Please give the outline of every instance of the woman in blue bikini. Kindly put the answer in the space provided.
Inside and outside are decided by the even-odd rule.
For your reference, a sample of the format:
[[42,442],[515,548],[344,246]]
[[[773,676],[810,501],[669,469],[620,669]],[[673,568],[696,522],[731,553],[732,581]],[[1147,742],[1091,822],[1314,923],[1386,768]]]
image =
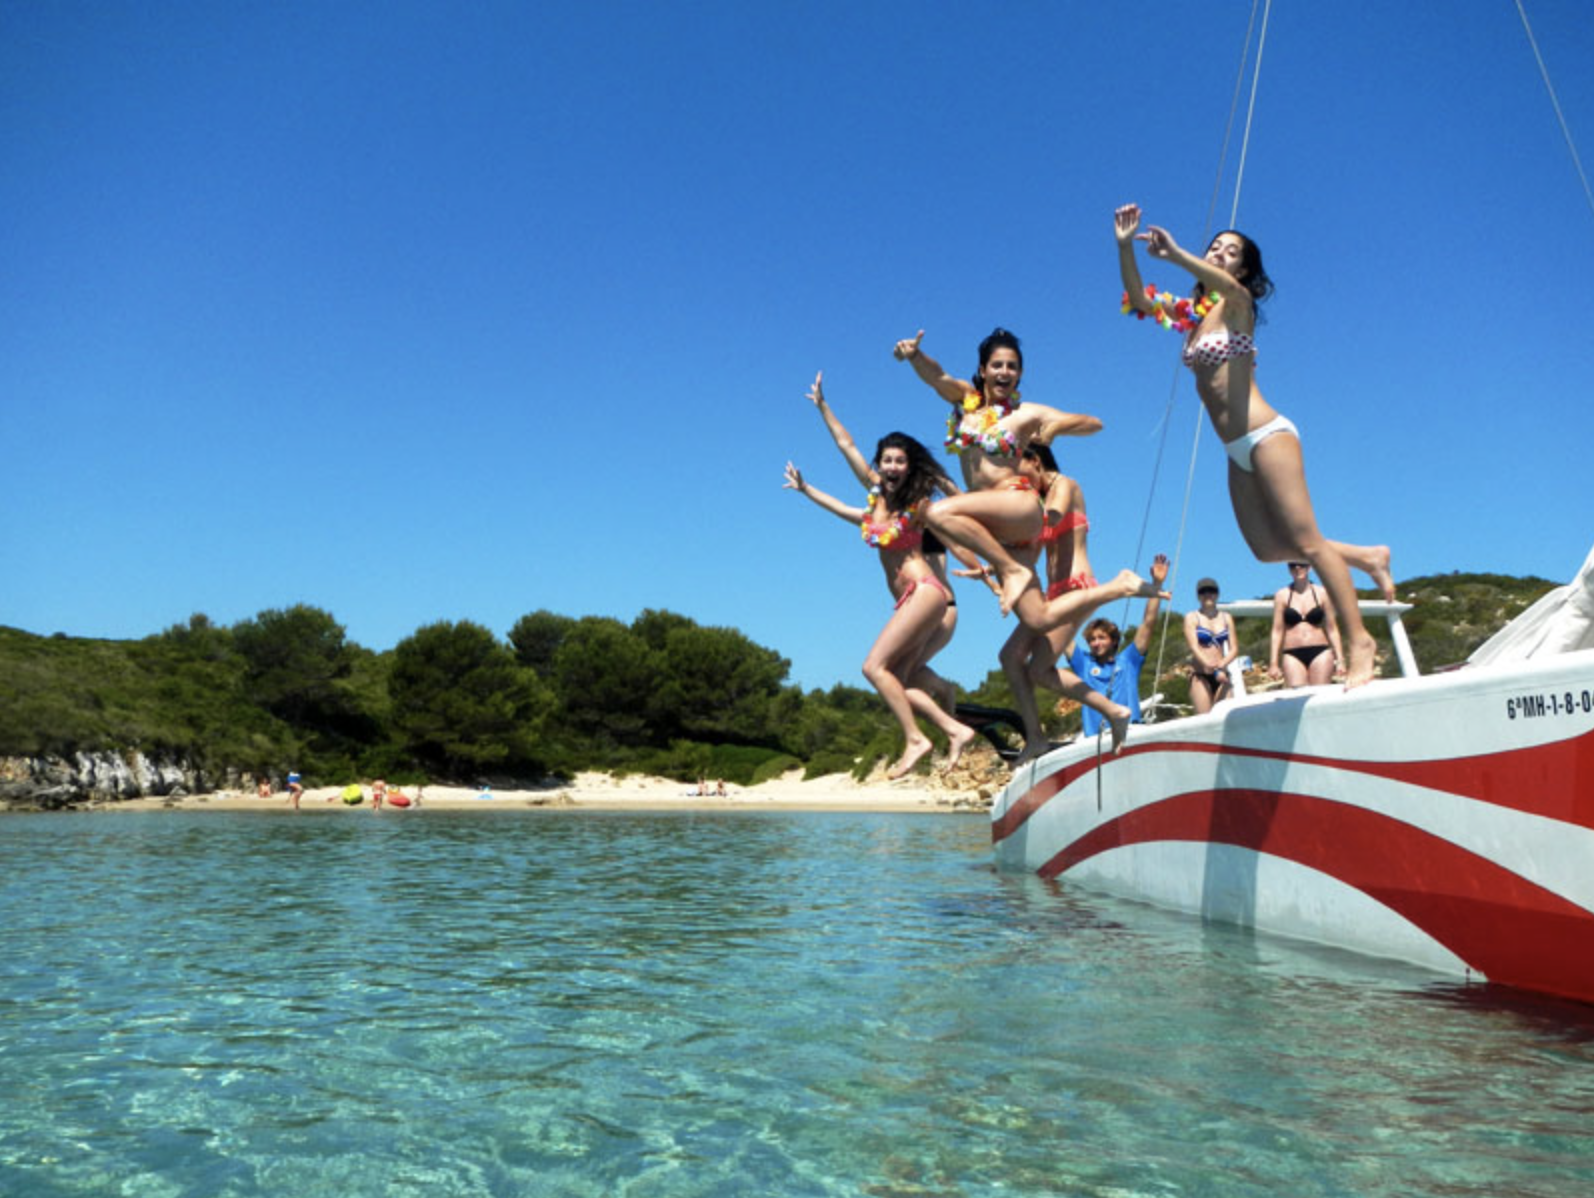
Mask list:
[[1202,578],[1197,584],[1199,608],[1186,614],[1184,628],[1186,640],[1191,653],[1191,702],[1196,715],[1208,712],[1216,703],[1232,698],[1232,687],[1228,671],[1229,664],[1238,656],[1239,648],[1232,615],[1218,610],[1219,587],[1212,578]]
[[[1115,227],[1127,312],[1153,317],[1165,327],[1186,334],[1182,360],[1193,370],[1198,392],[1230,459],[1228,471],[1231,500],[1241,531],[1255,556],[1262,561],[1306,560],[1315,568],[1344,623],[1347,689],[1370,682],[1375,672],[1375,643],[1363,625],[1348,565],[1369,573],[1387,601],[1395,598],[1388,546],[1358,546],[1326,539],[1318,529],[1306,482],[1299,435],[1294,425],[1265,402],[1255,382],[1255,306],[1273,290],[1256,244],[1233,230],[1216,235],[1202,258],[1181,249],[1166,230],[1153,225],[1140,234],[1141,210],[1133,203],[1115,210]],[[1191,299],[1181,299],[1143,287],[1133,248],[1136,240],[1146,241],[1148,254],[1188,271],[1197,280]]]

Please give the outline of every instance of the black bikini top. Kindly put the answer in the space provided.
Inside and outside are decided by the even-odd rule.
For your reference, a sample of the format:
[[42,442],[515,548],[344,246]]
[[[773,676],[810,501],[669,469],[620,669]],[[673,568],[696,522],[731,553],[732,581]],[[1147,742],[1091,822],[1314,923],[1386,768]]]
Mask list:
[[1315,627],[1321,627],[1325,620],[1325,614],[1321,602],[1316,600],[1315,587],[1312,587],[1312,595],[1316,605],[1304,613],[1293,606],[1293,597],[1284,614],[1284,623],[1287,628],[1293,628],[1303,622],[1310,624]]

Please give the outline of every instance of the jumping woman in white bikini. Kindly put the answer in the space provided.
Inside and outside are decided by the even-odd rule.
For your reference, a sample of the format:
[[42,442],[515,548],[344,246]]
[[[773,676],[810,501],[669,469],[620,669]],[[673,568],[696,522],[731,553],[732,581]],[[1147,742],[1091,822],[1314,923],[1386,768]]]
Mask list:
[[[1230,496],[1241,531],[1254,555],[1261,561],[1307,560],[1315,568],[1343,623],[1347,688],[1363,685],[1374,677],[1375,643],[1363,625],[1347,564],[1368,573],[1388,601],[1395,598],[1388,546],[1358,546],[1326,539],[1318,528],[1307,488],[1298,431],[1264,401],[1254,378],[1256,304],[1273,290],[1255,243],[1233,230],[1216,235],[1202,259],[1180,248],[1166,230],[1153,225],[1140,234],[1141,210],[1133,203],[1115,210],[1115,228],[1127,311],[1154,317],[1165,327],[1187,334],[1182,359],[1194,372],[1198,393],[1228,454]],[[1143,287],[1133,247],[1136,240],[1145,241],[1150,255],[1188,271],[1197,281],[1189,301]]]

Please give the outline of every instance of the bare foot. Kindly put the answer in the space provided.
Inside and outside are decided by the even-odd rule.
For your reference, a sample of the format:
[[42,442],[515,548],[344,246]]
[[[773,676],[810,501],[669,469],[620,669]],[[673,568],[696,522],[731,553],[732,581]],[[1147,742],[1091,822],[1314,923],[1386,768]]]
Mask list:
[[1112,740],[1112,754],[1115,756],[1121,753],[1130,723],[1131,712],[1129,708],[1121,705],[1114,705],[1114,710],[1109,716],[1109,722]]
[[1347,644],[1348,661],[1345,672],[1345,689],[1350,690],[1368,683],[1373,680],[1376,669],[1376,644],[1371,636],[1365,636]]
[[977,735],[975,730],[964,725],[958,724],[958,732],[948,734],[949,746],[945,768],[950,769],[956,766],[963,751]]
[[1125,598],[1142,597],[1147,598],[1156,597],[1166,600],[1171,600],[1171,594],[1158,588],[1155,583],[1143,579],[1132,570],[1126,569],[1121,571],[1112,584]]
[[1391,554],[1387,546],[1373,546],[1374,568],[1368,572],[1387,602],[1394,602],[1396,598],[1395,584],[1390,571]]
[[933,746],[929,739],[921,735],[909,742],[902,755],[887,773],[888,780],[895,780],[902,777],[911,771],[920,759],[930,752]]
[[1034,574],[1028,567],[1016,566],[1001,578],[1001,591],[999,605],[1001,613],[1005,615],[1009,613],[1025,590],[1034,582]]

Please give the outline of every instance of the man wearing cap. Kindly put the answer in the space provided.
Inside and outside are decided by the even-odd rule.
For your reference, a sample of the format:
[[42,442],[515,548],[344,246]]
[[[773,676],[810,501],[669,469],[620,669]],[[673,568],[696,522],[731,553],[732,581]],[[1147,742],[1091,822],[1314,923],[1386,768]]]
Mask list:
[[[1143,618],[1132,642],[1120,651],[1121,633],[1116,624],[1104,618],[1092,620],[1084,630],[1085,647],[1076,640],[1070,642],[1064,653],[1069,666],[1088,686],[1131,710],[1131,723],[1142,723],[1139,699],[1140,675],[1161,601],[1157,594],[1147,599]],[[1149,571],[1154,586],[1161,592],[1169,571],[1169,560],[1159,553]],[[1088,737],[1098,735],[1104,722],[1100,714],[1087,707],[1082,709],[1083,734]]]

